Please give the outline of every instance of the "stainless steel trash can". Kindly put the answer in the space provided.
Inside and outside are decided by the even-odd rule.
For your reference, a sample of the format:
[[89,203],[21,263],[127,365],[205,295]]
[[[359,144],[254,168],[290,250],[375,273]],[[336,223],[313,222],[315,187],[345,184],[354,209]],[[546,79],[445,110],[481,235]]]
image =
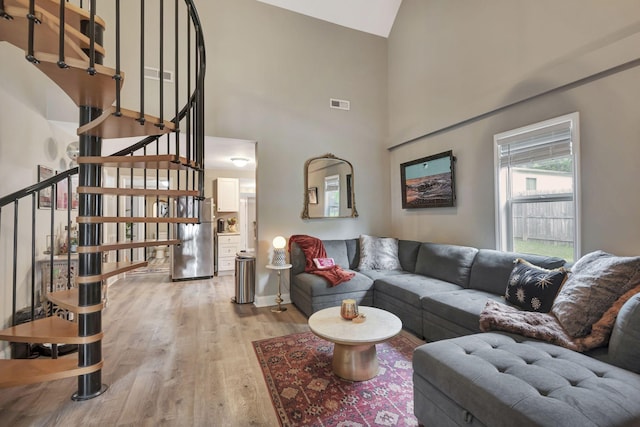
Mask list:
[[235,297],[231,300],[237,304],[254,303],[255,287],[255,257],[249,253],[243,252],[236,253],[235,264]]

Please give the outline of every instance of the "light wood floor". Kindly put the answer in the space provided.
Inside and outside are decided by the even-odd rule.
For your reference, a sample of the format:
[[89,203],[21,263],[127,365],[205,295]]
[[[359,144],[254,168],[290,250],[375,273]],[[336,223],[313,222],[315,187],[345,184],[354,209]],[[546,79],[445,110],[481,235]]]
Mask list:
[[[269,308],[255,308],[253,304],[239,305],[229,302],[234,293],[234,277],[230,276],[198,281],[170,282],[166,274],[137,274],[114,284],[108,290],[109,303],[103,315],[103,352],[105,367],[102,372],[103,382],[110,387],[103,396],[84,402],[74,402],[69,398],[77,389],[77,380],[73,378],[35,385],[0,390],[0,426],[279,426],[251,341],[300,332],[308,331],[306,317],[290,304],[284,313],[272,313]],[[75,353],[66,357],[78,357]]]

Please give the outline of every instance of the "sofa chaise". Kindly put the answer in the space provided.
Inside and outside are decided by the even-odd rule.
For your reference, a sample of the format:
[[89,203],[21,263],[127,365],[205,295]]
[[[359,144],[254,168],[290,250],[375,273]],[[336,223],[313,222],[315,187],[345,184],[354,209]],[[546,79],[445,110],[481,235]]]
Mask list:
[[544,269],[556,269],[565,266],[565,260],[559,258],[506,252],[455,245],[397,240],[398,270],[360,269],[361,248],[360,239],[323,240],[327,256],[333,258],[336,264],[356,274],[350,281],[332,287],[321,277],[305,272],[305,254],[294,242],[290,248],[290,293],[292,302],[307,316],[320,309],[338,305],[343,299],[353,298],[361,305],[375,306],[394,313],[402,320],[404,328],[429,342],[416,349],[414,355],[414,411],[420,423],[430,426],[640,426],[640,294],[629,299],[622,307],[615,324],[609,345],[581,353],[550,343],[508,332],[481,332],[480,317],[488,301],[505,304],[505,291],[514,267],[514,260],[519,258]]

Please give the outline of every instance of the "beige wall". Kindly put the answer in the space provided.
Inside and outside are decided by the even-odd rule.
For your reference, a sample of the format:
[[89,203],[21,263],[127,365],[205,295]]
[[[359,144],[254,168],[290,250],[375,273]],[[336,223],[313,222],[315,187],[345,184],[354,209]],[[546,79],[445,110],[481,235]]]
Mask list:
[[[206,108],[207,126],[205,134],[257,141],[258,284],[257,295],[268,295],[271,304],[277,289],[277,277],[263,267],[270,259],[272,238],[278,235],[309,234],[324,238],[356,237],[361,233],[384,234],[388,228],[389,210],[386,196],[389,192],[388,155],[384,149],[386,134],[386,65],[387,55],[385,39],[331,24],[251,0],[201,0],[195,2],[205,30],[207,51]],[[356,219],[301,220],[304,192],[303,169],[306,159],[330,152],[354,163],[356,202],[360,217]],[[351,100],[351,111],[329,110],[329,101],[331,97]]]
[[[389,144],[391,148],[390,171],[391,234],[400,238],[457,243],[489,248],[495,247],[493,167],[493,134],[575,111],[580,112],[582,155],[582,253],[602,249],[621,254],[639,254],[640,226],[636,215],[640,210],[640,193],[631,189],[640,178],[640,169],[636,159],[640,158],[640,123],[637,119],[640,108],[640,69],[638,61],[618,72],[590,79],[592,75],[638,58],[640,2],[632,1],[605,2],[574,0],[529,2],[498,1],[476,2],[404,0],[389,39]],[[452,208],[402,210],[399,164],[450,149],[456,154],[457,207]],[[520,103],[516,102],[550,91],[551,92]],[[458,123],[478,116],[482,117],[470,122]]]

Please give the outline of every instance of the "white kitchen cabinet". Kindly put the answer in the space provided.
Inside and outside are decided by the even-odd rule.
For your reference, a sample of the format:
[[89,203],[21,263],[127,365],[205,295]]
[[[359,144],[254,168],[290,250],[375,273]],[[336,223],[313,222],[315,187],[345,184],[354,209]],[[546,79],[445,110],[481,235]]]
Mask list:
[[213,191],[217,212],[239,212],[239,179],[235,178],[220,178],[215,179],[213,183]]
[[241,241],[239,233],[218,233],[217,240],[217,251],[216,251],[218,259],[218,273],[233,272],[235,269],[235,260],[236,254],[240,251]]

